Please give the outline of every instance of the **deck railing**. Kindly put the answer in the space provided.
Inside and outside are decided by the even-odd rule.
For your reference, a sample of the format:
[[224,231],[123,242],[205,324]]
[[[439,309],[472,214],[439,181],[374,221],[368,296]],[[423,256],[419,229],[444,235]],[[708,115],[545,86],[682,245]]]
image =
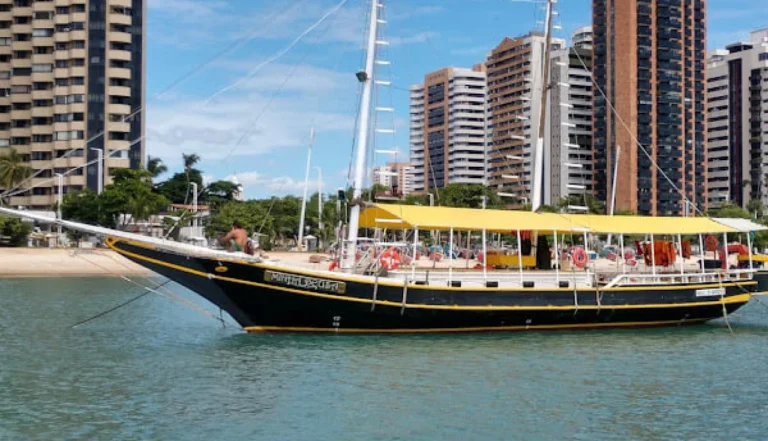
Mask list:
[[708,284],[751,280],[756,270],[730,270],[723,272],[719,271],[713,272],[703,272],[678,274],[618,274],[605,285],[604,289],[615,287],[627,286],[650,285],[668,285],[691,284]]

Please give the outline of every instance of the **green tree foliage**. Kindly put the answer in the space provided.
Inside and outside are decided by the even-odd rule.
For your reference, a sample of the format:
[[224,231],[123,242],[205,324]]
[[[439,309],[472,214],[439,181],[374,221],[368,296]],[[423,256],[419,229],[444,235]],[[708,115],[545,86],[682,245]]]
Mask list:
[[28,239],[28,237],[32,230],[32,225],[19,219],[14,217],[0,216],[0,236],[2,236],[2,243],[8,246],[17,247],[26,246]]
[[729,218],[743,218],[748,219],[751,217],[749,212],[738,206],[732,204],[728,204],[721,207],[709,210],[706,214],[710,217]]
[[150,216],[158,213],[168,205],[168,199],[152,191],[151,172],[141,170],[119,169],[114,171],[113,182],[105,188],[100,196],[90,190],[67,193],[64,198],[62,205],[62,215],[66,219],[113,228],[117,227],[121,214],[129,214],[133,222],[146,221]]
[[588,193],[583,195],[573,195],[562,199],[558,205],[559,209],[567,209],[568,206],[583,206],[587,207],[590,214],[606,214],[606,211],[604,203]]
[[[187,204],[190,194],[191,186],[191,182],[195,182],[192,179],[192,174],[194,167],[201,159],[199,155],[195,154],[182,154],[182,159],[184,167],[184,173],[186,178],[187,188],[184,200],[184,204]],[[202,178],[198,184],[198,188],[202,190]]]
[[154,179],[168,171],[167,167],[160,158],[156,157],[148,156],[147,161],[146,169],[151,175],[153,179]]
[[217,206],[226,201],[231,201],[234,197],[234,193],[238,191],[238,185],[226,180],[214,181],[206,187],[205,195],[205,199],[210,205]]
[[751,199],[748,203],[746,208],[749,213],[753,216],[757,218],[762,218],[765,210],[765,206],[760,199]]
[[32,168],[26,165],[23,155],[19,154],[16,149],[11,149],[8,153],[0,156],[0,187],[8,191],[18,184],[22,182],[31,176],[33,172]]
[[539,212],[544,213],[558,213],[560,210],[556,207],[548,205],[543,205],[539,208]]
[[427,195],[419,194],[409,194],[403,199],[401,203],[405,205],[429,205],[429,199]]
[[[172,177],[156,186],[157,191],[172,203],[177,204],[187,204],[189,197],[188,190],[190,186],[189,183],[193,182],[197,183],[199,191],[203,189],[203,185],[202,172],[196,168],[189,171],[189,182],[187,179],[187,172],[174,174]],[[205,201],[204,195],[198,200]]]
[[481,208],[483,203],[483,196],[487,197],[486,208],[493,209],[503,209],[505,205],[504,201],[490,188],[480,184],[451,184],[435,192],[435,205],[460,208]]
[[249,201],[243,202],[232,201],[223,203],[207,222],[206,227],[206,235],[209,237],[218,237],[230,231],[234,222],[238,222],[251,234],[255,232],[267,232],[272,231],[274,224],[274,218],[267,215],[267,209],[263,201]]

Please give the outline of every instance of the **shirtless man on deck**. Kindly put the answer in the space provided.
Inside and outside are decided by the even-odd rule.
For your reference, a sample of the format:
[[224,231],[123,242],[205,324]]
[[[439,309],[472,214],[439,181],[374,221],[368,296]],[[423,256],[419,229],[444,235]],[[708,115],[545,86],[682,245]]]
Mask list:
[[246,252],[247,246],[249,239],[247,232],[241,225],[239,222],[235,221],[230,232],[220,240],[221,244],[226,246],[227,251],[234,252]]

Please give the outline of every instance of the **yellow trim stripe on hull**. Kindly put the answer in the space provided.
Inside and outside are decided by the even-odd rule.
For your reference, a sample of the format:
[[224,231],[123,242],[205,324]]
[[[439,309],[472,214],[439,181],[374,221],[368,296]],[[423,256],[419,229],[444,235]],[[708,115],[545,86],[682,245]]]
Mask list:
[[[314,277],[319,277],[336,281],[366,283],[371,285],[371,280],[344,274],[321,274],[300,268],[289,268],[261,263],[256,263],[238,259],[216,258],[217,262],[225,262],[250,266],[266,270],[283,271],[289,271],[296,274]],[[700,289],[739,286],[749,286],[757,284],[753,279],[744,281],[703,284],[646,286],[640,287],[613,287],[601,291],[611,292],[626,291],[645,291],[651,288],[657,291],[669,291],[683,289]],[[573,293],[575,288],[518,288],[450,287],[409,285],[409,291],[416,290],[443,291],[470,291],[475,292],[482,291],[530,293],[539,291],[544,292],[564,292]],[[138,255],[115,247],[114,244],[119,241],[109,237],[106,242],[111,249],[119,253],[132,256],[153,263],[162,264],[171,268],[177,265],[161,263],[157,260]],[[120,239],[120,241],[138,247],[151,250],[157,250],[157,247],[134,241]],[[387,281],[379,278],[378,286],[397,287],[401,288],[402,284]],[[595,288],[576,288],[576,292],[593,292]],[[195,272],[193,269],[186,272]]]
[[555,325],[509,326],[456,328],[394,329],[341,328],[286,327],[274,326],[253,326],[245,327],[244,330],[250,333],[267,333],[280,332],[303,333],[345,333],[349,334],[378,333],[402,334],[409,333],[451,333],[523,331],[530,330],[581,330],[603,328],[634,327],[646,327],[697,324],[712,320],[710,317],[701,319],[678,320],[664,321],[600,323],[589,324]]
[[[750,294],[743,294],[713,301],[681,303],[658,304],[618,305],[577,305],[556,306],[552,305],[536,306],[470,306],[414,304],[376,300],[375,305],[411,309],[443,310],[460,311],[569,311],[573,310],[648,309],[707,306],[745,302],[750,299]],[[113,243],[107,242],[110,248],[119,253],[140,260],[169,268],[208,279],[212,279],[250,286],[281,291],[301,295],[334,300],[361,303],[369,305],[375,303],[370,299],[358,298],[304,291],[283,287],[210,274],[150,258],[116,248]],[[717,287],[721,285],[702,285],[702,287]],[[740,285],[754,284],[757,282],[745,282]],[[679,289],[693,289],[689,285]],[[724,283],[722,286],[733,286]]]

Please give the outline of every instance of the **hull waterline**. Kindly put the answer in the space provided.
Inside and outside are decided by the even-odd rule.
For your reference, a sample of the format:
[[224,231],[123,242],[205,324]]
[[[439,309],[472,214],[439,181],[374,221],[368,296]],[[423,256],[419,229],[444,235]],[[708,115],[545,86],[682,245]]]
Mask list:
[[[260,263],[186,256],[162,250],[140,243],[111,238],[106,243],[116,252],[194,291],[231,315],[248,332],[323,332],[346,333],[469,332],[580,329],[630,327],[673,326],[701,323],[730,314],[748,302],[757,285],[755,281],[730,282],[721,284],[686,285],[600,289],[503,289],[457,288],[411,285],[406,288],[392,280],[380,279],[376,284],[371,279],[324,272],[314,272]],[[715,296],[701,295],[720,287],[723,293]]]

